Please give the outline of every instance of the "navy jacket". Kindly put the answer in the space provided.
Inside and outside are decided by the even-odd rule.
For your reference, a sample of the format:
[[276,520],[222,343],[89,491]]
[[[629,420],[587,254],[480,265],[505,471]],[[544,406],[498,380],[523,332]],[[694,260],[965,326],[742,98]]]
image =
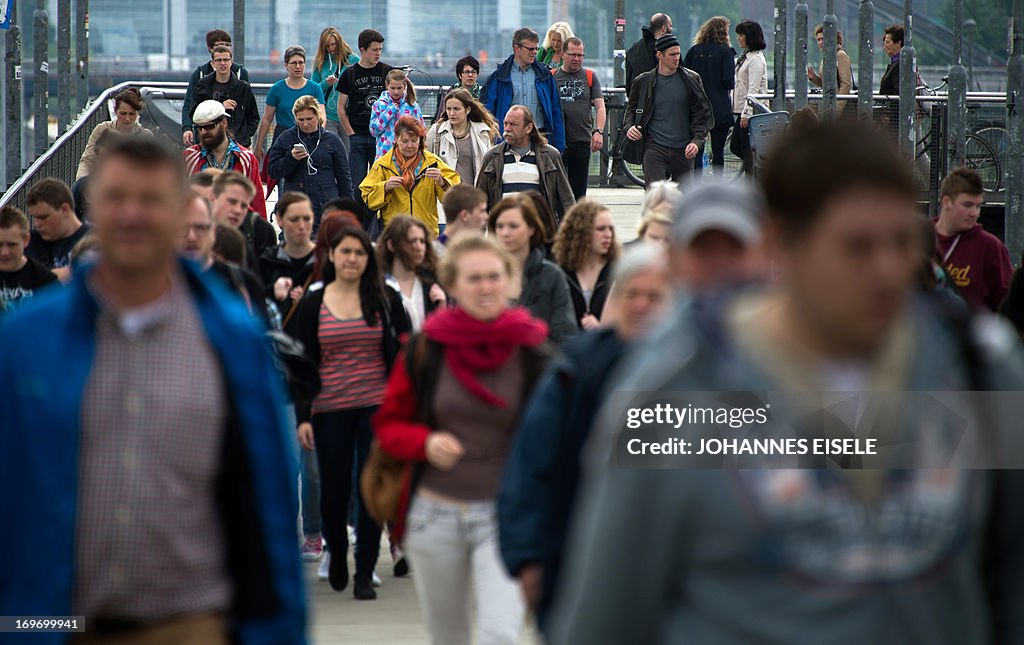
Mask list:
[[[311,200],[315,216],[318,222],[324,205],[331,200],[341,197],[352,198],[352,184],[347,153],[339,136],[320,127],[319,133],[309,134],[301,133],[296,126],[284,131],[273,144],[269,152],[268,174],[282,183],[279,191],[297,191],[306,194]],[[311,153],[312,165],[316,172],[312,172],[307,159],[295,160],[291,153],[292,147],[301,141]]]
[[509,571],[515,576],[525,565],[537,563],[543,566],[543,592],[537,620],[543,630],[546,613],[556,592],[563,551],[580,475],[580,455],[596,415],[603,402],[603,389],[608,376],[626,348],[613,329],[602,329],[573,338],[561,347],[563,356],[550,363],[528,404],[520,421],[506,465],[498,500],[499,539],[502,557]]
[[728,45],[717,43],[704,43],[692,46],[687,52],[683,61],[683,66],[697,72],[701,78],[705,92],[712,106],[716,127],[728,127],[732,122],[732,105],[730,92],[735,86],[735,50]]
[[[536,76],[536,89],[539,109],[543,110],[546,131],[550,134],[549,143],[561,153],[565,151],[565,139],[564,124],[558,91],[551,70],[541,63],[534,62],[532,66]],[[481,92],[481,100],[495,117],[503,135],[504,119],[505,115],[513,103],[513,89],[511,79],[511,68],[514,63],[514,56],[509,56],[490,77]]]

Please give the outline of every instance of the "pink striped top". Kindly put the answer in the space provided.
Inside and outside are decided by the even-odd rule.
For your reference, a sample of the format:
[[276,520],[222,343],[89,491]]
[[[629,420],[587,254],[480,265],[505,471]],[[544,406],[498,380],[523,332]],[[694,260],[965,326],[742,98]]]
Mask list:
[[382,328],[380,322],[370,328],[362,317],[350,320],[339,320],[331,313],[326,304],[322,304],[319,313],[319,339],[321,350],[321,359],[319,369],[322,387],[313,404],[313,414],[368,407],[382,404],[386,383],[386,372],[382,344]]

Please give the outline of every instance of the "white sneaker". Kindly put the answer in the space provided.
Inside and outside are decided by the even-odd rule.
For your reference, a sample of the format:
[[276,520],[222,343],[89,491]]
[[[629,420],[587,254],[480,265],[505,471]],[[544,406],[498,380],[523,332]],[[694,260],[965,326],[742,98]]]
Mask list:
[[353,526],[347,526],[347,533],[350,546],[355,546],[357,541],[355,529]]
[[377,575],[375,571],[372,575],[372,583],[373,587],[381,587],[382,583],[382,582],[378,575]]
[[328,580],[329,576],[330,552],[325,550],[322,558],[318,567],[317,574],[319,580],[324,581]]

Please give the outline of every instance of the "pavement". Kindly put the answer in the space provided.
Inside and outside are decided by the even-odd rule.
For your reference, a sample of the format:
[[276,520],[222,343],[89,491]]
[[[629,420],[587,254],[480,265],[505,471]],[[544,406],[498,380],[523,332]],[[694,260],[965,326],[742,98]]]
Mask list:
[[[317,563],[303,563],[307,581],[307,603],[309,610],[308,635],[312,643],[319,645],[426,645],[430,643],[416,596],[413,578],[415,571],[403,578],[395,578],[392,574],[392,559],[387,548],[383,546],[376,570],[383,583],[377,590],[378,596],[375,601],[360,601],[353,598],[351,582],[343,592],[334,592],[327,581],[318,581],[316,573]],[[531,624],[525,624],[519,643],[523,645],[540,645],[541,641]],[[349,574],[355,570],[350,548],[349,557]]]

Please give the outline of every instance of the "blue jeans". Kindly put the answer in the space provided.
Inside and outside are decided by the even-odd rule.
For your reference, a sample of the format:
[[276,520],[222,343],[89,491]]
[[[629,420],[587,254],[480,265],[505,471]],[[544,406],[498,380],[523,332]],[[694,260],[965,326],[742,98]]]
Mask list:
[[[300,500],[302,527],[303,536],[312,536],[321,533],[320,500],[320,480],[315,451],[306,450],[298,442],[297,432],[295,436],[296,459],[299,466],[300,484]],[[286,414],[288,421],[288,427],[293,428],[298,427],[293,406],[289,403],[286,407]]]
[[370,212],[363,201],[361,196],[360,185],[367,175],[370,164],[374,161],[376,143],[373,137],[368,134],[355,132],[349,137],[349,164],[353,187],[353,197],[358,202],[363,203],[364,209],[364,228],[367,222],[366,217]]

